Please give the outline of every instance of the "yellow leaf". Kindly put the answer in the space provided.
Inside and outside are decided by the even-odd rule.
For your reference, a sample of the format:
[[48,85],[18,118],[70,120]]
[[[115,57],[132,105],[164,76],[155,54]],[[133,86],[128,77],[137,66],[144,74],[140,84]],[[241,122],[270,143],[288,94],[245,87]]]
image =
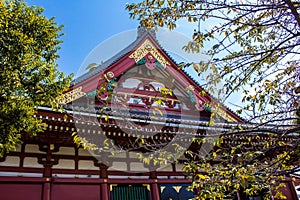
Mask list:
[[216,152],[213,152],[213,156],[212,154],[213,158],[214,158],[218,157],[217,156]]
[[158,99],[155,103],[159,105],[162,105],[162,100],[160,99]]
[[206,176],[201,174],[197,174],[197,177],[198,175],[199,179],[203,179],[201,180],[206,179]]
[[158,1],[159,6],[162,6],[164,4],[164,0],[160,0],[162,1]]
[[194,70],[198,72],[199,68],[200,67],[196,64],[193,64],[193,66]]
[[228,36],[228,32],[226,30],[224,33],[226,37]]
[[237,189],[239,189],[240,185],[241,184],[237,183],[235,185],[234,183],[234,188]]
[[158,25],[161,27],[163,27],[164,23],[165,22],[161,19],[158,20]]
[[199,94],[203,96],[205,96],[206,95],[206,91],[202,90]]
[[287,85],[291,86],[295,86],[295,83],[291,81],[287,83],[289,84]]

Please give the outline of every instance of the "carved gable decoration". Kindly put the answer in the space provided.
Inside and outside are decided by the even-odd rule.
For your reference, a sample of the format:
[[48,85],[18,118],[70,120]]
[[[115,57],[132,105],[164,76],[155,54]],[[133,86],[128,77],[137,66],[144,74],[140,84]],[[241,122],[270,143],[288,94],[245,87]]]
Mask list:
[[[129,58],[131,58],[135,59],[136,64],[137,63],[146,56],[147,56],[147,59],[152,60],[151,59],[151,58],[149,59],[149,56],[153,56],[164,68],[168,67],[166,66],[171,64],[165,59],[165,58],[158,50],[152,42],[148,39],[146,39],[142,44],[142,45],[135,50],[130,56],[129,54]],[[148,54],[150,53],[151,55]]]
[[71,102],[77,99],[78,99],[83,96],[87,94],[84,92],[82,92],[82,87],[77,87],[79,88],[76,88],[68,92],[63,94],[59,100],[59,103],[64,104],[70,103]]

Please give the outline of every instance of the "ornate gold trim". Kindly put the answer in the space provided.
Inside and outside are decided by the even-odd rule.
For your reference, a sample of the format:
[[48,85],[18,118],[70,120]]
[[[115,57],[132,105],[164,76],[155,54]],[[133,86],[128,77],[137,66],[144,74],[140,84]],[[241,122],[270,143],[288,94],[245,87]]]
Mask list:
[[152,42],[148,39],[146,39],[143,44],[132,53],[129,57],[135,59],[135,62],[137,62],[147,55],[149,53],[156,58],[159,63],[160,63],[165,69],[167,65],[171,65],[170,64],[161,53],[157,50]]
[[161,190],[161,194],[163,192],[166,187],[167,186],[161,186],[160,188]]
[[143,184],[144,187],[147,187],[147,190],[150,191],[150,184]]
[[110,184],[110,191],[114,190],[113,189],[113,187],[117,186],[119,184]]
[[229,122],[238,122],[236,119],[231,116],[222,108],[215,108],[213,109],[217,109],[217,115],[218,115]]
[[179,192],[182,187],[183,186],[173,186],[173,187],[176,191],[178,194]]
[[182,101],[175,99],[167,98],[155,96],[152,96],[140,94],[131,93],[123,92],[117,92],[114,94],[116,94],[124,95],[125,100],[128,96],[132,97],[130,96],[135,97],[148,97],[150,102],[152,99],[152,98],[156,99],[160,99],[166,101],[171,101],[172,103],[176,102],[180,103]]
[[59,102],[61,104],[66,104],[80,98],[81,97],[87,94],[83,92],[82,91],[82,87],[77,87],[79,88],[76,88],[64,94],[60,97]]
[[54,144],[50,144],[49,148],[50,150],[54,150],[55,146]]

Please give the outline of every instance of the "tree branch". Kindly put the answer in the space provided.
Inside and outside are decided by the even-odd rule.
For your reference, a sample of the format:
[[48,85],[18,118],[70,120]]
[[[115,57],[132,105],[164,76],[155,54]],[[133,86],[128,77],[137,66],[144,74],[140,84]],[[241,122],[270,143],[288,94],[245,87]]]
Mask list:
[[285,0],[285,1],[288,5],[297,22],[299,27],[300,27],[300,17],[298,12],[294,5],[291,1],[292,0]]

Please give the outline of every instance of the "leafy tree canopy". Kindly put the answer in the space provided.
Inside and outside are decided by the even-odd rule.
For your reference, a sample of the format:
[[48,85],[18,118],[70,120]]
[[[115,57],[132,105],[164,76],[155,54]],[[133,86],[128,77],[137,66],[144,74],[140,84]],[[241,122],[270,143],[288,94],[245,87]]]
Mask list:
[[1,1],[0,4],[0,68],[0,128],[1,132],[0,137],[0,156],[9,151],[15,148],[16,144],[20,142],[22,132],[26,132],[30,135],[35,135],[37,132],[42,131],[45,126],[40,120],[35,118],[34,116],[39,106],[45,105],[49,105],[55,106],[59,95],[68,88],[71,78],[58,71],[56,61],[58,57],[59,44],[62,42],[59,38],[61,34],[62,27],[57,25],[53,18],[49,19],[42,15],[43,9],[39,7],[28,7],[24,1]]
[[[248,195],[254,195],[271,186],[273,190],[277,190],[283,177],[294,172],[297,168],[299,147],[299,111],[299,98],[298,94],[299,77],[300,18],[299,16],[300,2],[288,0],[258,0],[254,1],[242,0],[235,1],[203,0],[145,0],[138,3],[127,4],[126,8],[130,13],[130,17],[139,20],[141,25],[149,28],[166,27],[171,30],[175,29],[178,22],[186,21],[195,25],[195,30],[191,34],[191,40],[183,48],[190,53],[197,52],[204,48],[211,59],[197,63],[184,63],[183,66],[193,65],[195,70],[200,74],[206,71],[211,71],[203,85],[210,93],[216,94],[213,86],[222,80],[225,84],[223,89],[227,97],[236,92],[243,93],[243,98],[237,112],[245,115],[249,123],[256,123],[249,128],[220,133],[220,143],[208,157],[194,159],[198,152],[186,152],[193,161],[187,163],[185,170],[191,174],[194,180],[191,188],[196,189],[198,193],[197,199],[222,199],[229,195],[242,190]],[[293,137],[293,142],[289,143],[282,139],[287,136]],[[231,141],[233,145],[224,144],[226,140]],[[277,193],[276,198],[284,198],[281,194]],[[264,131],[265,125],[271,125]],[[199,144],[204,141],[200,139]]]
[[[211,57],[210,61],[195,63],[201,65],[196,69],[200,72],[208,70],[215,71],[218,73],[211,73],[211,77],[208,77],[209,83],[217,82],[222,78],[226,82],[225,87],[227,96],[236,91],[242,91],[245,95],[243,100],[251,103],[245,107],[245,110],[252,111],[251,116],[253,118],[266,119],[271,116],[266,114],[266,107],[273,105],[277,105],[276,115],[278,119],[286,118],[286,111],[293,112],[288,108],[293,108],[294,98],[282,98],[283,95],[295,96],[290,93],[299,79],[296,69],[299,64],[299,44],[300,31],[299,2],[290,0],[282,1],[209,1],[157,0],[152,0],[139,3],[127,4],[127,8],[130,12],[131,18],[137,18],[143,26],[150,27],[162,27],[166,26],[171,30],[175,28],[179,19],[186,19],[189,23],[197,22],[191,41],[183,48],[189,51],[199,51],[204,47],[209,48],[207,52]],[[250,87],[255,87],[256,94],[248,90]],[[207,25],[205,30],[201,30],[201,24]],[[267,110],[273,113],[274,106],[271,110]],[[254,111],[265,111],[264,113]]]

